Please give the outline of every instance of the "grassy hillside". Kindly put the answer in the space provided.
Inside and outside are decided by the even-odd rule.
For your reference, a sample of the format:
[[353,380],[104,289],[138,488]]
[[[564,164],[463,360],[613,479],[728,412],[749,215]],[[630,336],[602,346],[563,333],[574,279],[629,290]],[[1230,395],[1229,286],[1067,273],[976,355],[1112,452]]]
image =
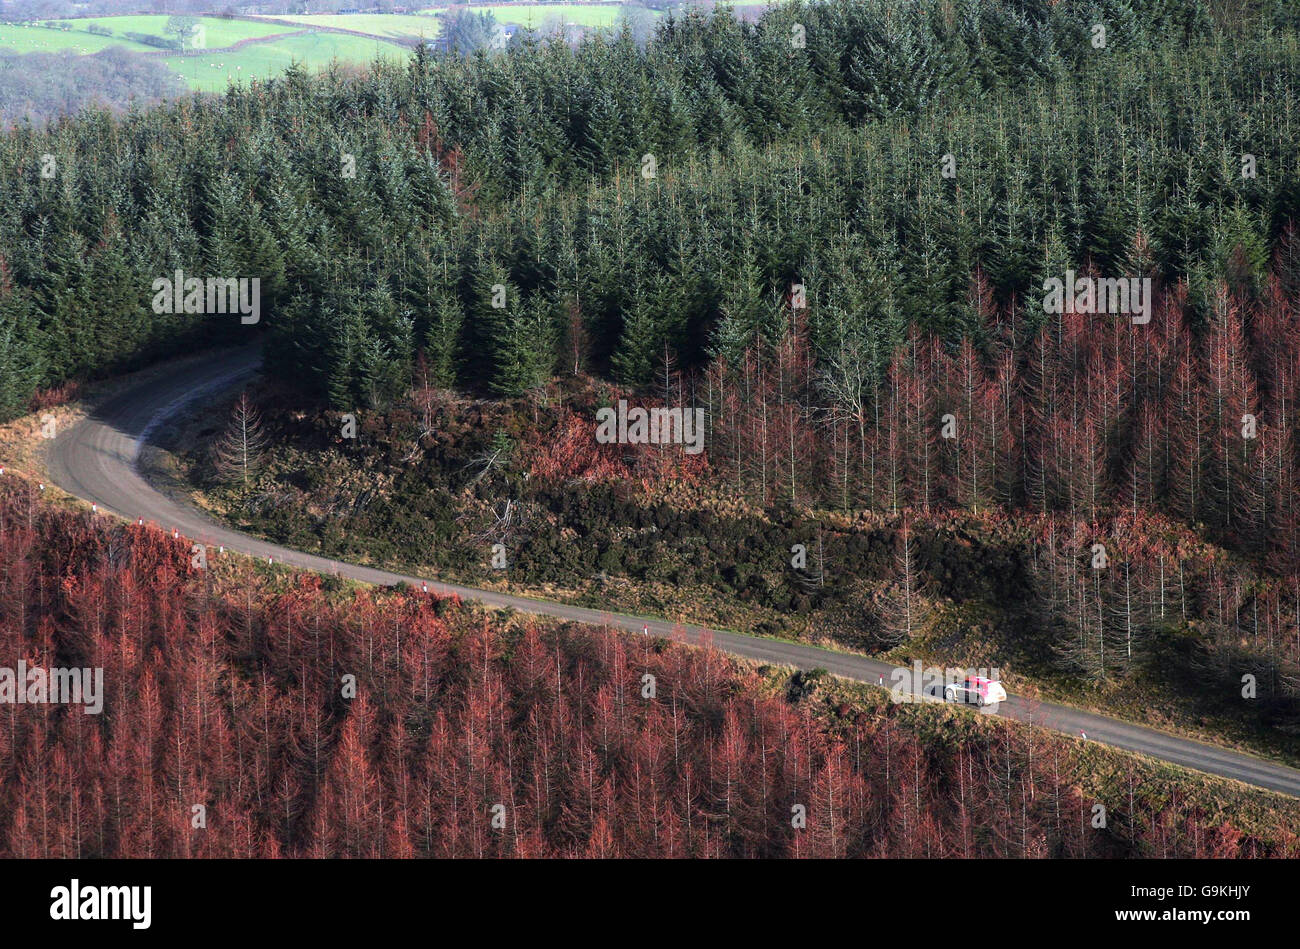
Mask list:
[[415,38],[422,37],[431,40],[439,34],[440,22],[434,15],[373,14],[319,14],[315,15],[290,15],[265,17],[272,20],[289,22],[308,27],[324,27],[349,30],[383,38]]
[[332,62],[359,65],[367,64],[377,57],[397,61],[405,59],[409,54],[405,47],[379,40],[338,33],[311,33],[303,35],[292,35],[246,46],[234,51],[210,51],[209,55],[178,55],[165,57],[164,61],[193,88],[204,91],[222,91],[232,82],[271,78],[282,73],[294,62],[313,70],[327,67]]
[[9,49],[20,53],[72,51],[83,54],[90,54],[115,46],[139,52],[149,50],[150,46],[119,36],[102,36],[79,30],[60,30],[37,26],[4,23],[0,23],[0,49]]
[[[204,47],[209,48],[227,47],[244,40],[260,38],[291,32],[289,27],[219,17],[205,16],[196,18],[203,29]],[[75,31],[84,32],[91,25],[112,30],[116,34],[125,34],[131,32],[162,36],[170,16],[164,15],[132,15],[100,17],[59,21],[70,25]]]
[[[434,16],[314,16],[290,17],[293,23],[260,21],[209,16],[197,17],[202,32],[198,49],[174,54],[128,37],[130,33],[164,37],[168,15],[134,15],[84,18],[56,21],[68,25],[68,30],[31,25],[0,24],[0,49],[24,53],[69,51],[87,55],[115,46],[166,64],[170,72],[196,91],[224,91],[229,84],[276,77],[296,62],[313,71],[334,63],[367,65],[377,57],[399,61],[408,55],[407,47],[393,40],[434,39],[440,23]],[[336,27],[366,34],[370,37],[326,30],[319,27]],[[112,31],[110,36],[88,31],[92,27]]]
[[[22,53],[70,51],[88,55],[115,46],[165,62],[170,72],[196,91],[220,92],[233,83],[272,78],[296,62],[313,71],[337,63],[366,66],[376,58],[404,60],[409,44],[420,39],[432,41],[441,33],[440,6],[416,14],[292,15],[239,19],[209,16],[197,17],[202,32],[198,51],[172,55],[151,45],[129,38],[127,34],[164,36],[168,15],[135,15],[92,17],[53,21],[67,25],[67,30],[35,25],[0,24],[0,49]],[[594,29],[616,25],[625,7],[620,3],[553,5],[533,4],[471,6],[472,11],[492,13],[499,22],[540,29],[560,22]],[[112,31],[110,36],[88,31],[92,28]]]

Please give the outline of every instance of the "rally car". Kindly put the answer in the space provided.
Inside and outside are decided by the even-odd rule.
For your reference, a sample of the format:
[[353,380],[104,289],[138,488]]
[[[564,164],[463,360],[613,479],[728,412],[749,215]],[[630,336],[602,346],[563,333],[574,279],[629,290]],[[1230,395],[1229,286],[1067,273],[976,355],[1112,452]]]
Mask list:
[[948,684],[944,688],[944,699],[948,702],[960,701],[966,704],[974,704],[980,706],[993,705],[1006,700],[1007,694],[1000,682],[981,676],[970,676],[961,682]]

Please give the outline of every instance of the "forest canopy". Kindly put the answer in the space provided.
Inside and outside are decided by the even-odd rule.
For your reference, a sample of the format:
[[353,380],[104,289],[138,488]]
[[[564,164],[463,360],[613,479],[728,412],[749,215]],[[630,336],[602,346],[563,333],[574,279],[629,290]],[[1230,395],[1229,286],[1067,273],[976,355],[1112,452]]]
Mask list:
[[[420,47],[404,67],[376,64],[367,75],[290,73],[281,79],[118,116],[92,110],[44,130],[14,129],[0,143],[0,416],[21,412],[35,388],[118,370],[205,340],[236,340],[265,331],[270,366],[301,381],[308,394],[340,408],[379,403],[408,387],[416,354],[423,349],[439,383],[514,395],[545,382],[564,353],[582,349],[586,369],[638,386],[665,357],[686,371],[780,334],[792,284],[804,286],[814,354],[858,351],[863,373],[876,378],[911,324],[955,342],[978,329],[968,290],[979,271],[997,303],[1027,322],[1041,321],[1040,280],[1071,267],[1187,284],[1192,315],[1203,317],[1223,280],[1246,297],[1263,291],[1265,269],[1300,199],[1300,145],[1294,116],[1300,15],[1288,3],[1256,3],[1231,22],[1208,0],[1088,3],[875,0],[785,5],[749,25],[725,12],[667,18],[645,50],[626,34],[579,45],[532,41],[502,53],[447,58]],[[261,326],[150,310],[151,282],[173,272],[261,279]]]

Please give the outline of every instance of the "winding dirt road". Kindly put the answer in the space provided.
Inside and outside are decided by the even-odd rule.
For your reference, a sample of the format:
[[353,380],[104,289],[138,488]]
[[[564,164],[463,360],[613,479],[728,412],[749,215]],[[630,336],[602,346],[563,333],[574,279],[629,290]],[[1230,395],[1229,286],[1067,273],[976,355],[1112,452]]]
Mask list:
[[[636,617],[444,583],[341,562],[285,548],[229,529],[192,507],[169,498],[145,480],[136,466],[142,448],[155,428],[193,401],[221,393],[256,374],[260,366],[260,351],[246,348],[193,361],[138,383],[100,403],[85,420],[61,433],[51,444],[47,460],[50,479],[71,494],[127,519],[143,518],[212,546],[218,545],[280,563],[375,584],[427,583],[430,590],[525,612],[598,625],[607,624],[663,636],[682,630],[690,641],[709,636],[716,647],[748,659],[809,669],[821,667],[841,677],[891,686],[897,681],[910,694],[910,676],[895,678],[895,667],[854,654],[723,631],[711,631],[648,617]],[[1248,755],[1072,708],[1012,696],[997,709],[997,714],[1146,755],[1174,764],[1300,798],[1300,771]]]

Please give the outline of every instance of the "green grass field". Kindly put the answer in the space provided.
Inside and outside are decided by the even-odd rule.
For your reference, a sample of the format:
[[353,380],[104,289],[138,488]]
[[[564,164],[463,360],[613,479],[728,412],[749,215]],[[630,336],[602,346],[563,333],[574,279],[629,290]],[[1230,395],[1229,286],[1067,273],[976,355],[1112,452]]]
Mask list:
[[47,53],[69,50],[84,54],[92,54],[112,46],[116,46],[135,51],[145,51],[152,47],[119,37],[103,37],[78,30],[66,31],[41,27],[9,24],[0,24],[0,48],[22,53],[42,52]]
[[395,38],[423,36],[431,40],[439,34],[440,21],[432,15],[373,14],[336,15],[332,14],[316,15],[289,15],[268,17],[268,19],[284,20],[305,26],[331,27],[365,33],[379,37]]
[[[198,21],[203,30],[203,47],[208,48],[226,47],[242,40],[265,37],[291,32],[292,28],[278,25],[211,17],[199,17]],[[92,24],[113,30],[115,34],[134,32],[163,36],[168,15],[136,15],[132,16],[111,16],[59,21],[72,25],[79,35],[87,26]]]
[[[71,30],[0,24],[0,48],[21,53],[71,51],[88,55],[115,46],[137,53],[150,53],[193,89],[203,91],[224,91],[230,83],[273,78],[296,62],[314,71],[336,61],[342,64],[366,65],[378,57],[400,61],[409,57],[409,49],[391,40],[401,36],[436,36],[438,23],[435,17],[411,16],[351,16],[294,17],[298,25],[207,17],[198,18],[203,30],[201,52],[188,55],[162,55],[159,49],[124,37],[127,31],[162,36],[168,17],[161,15],[99,17],[58,21],[73,26]],[[313,26],[336,26],[372,34],[374,38],[319,31],[294,36],[300,30],[311,30]],[[114,31],[107,37],[85,31],[92,24]],[[251,41],[237,50],[224,49],[242,41]]]
[[[302,15],[243,20],[206,16],[198,18],[203,30],[200,49],[208,52],[189,55],[160,55],[158,48],[127,39],[126,32],[163,36],[168,17],[160,14],[84,18],[58,21],[73,27],[67,31],[34,26],[0,25],[0,48],[24,53],[69,50],[88,55],[116,45],[137,54],[149,52],[196,91],[223,91],[230,83],[275,77],[296,61],[309,69],[323,68],[333,62],[363,66],[378,57],[400,61],[409,57],[409,50],[395,41],[422,36],[431,40],[439,34],[440,22],[434,15]],[[572,23],[587,27],[611,27],[619,21],[624,6],[616,3],[566,4],[475,5],[470,9],[492,13],[501,22],[541,29],[556,23]],[[366,37],[317,30],[301,36],[294,33],[315,28],[342,29],[370,35]],[[111,30],[112,36],[102,36],[85,31],[91,24]],[[235,51],[223,50],[242,41],[252,41]]]
[[244,82],[254,79],[268,79],[280,74],[294,61],[312,70],[326,67],[333,61],[346,64],[365,65],[379,57],[403,62],[411,53],[407,48],[385,41],[334,33],[313,33],[305,36],[293,36],[250,45],[233,52],[213,51],[211,55],[169,56],[162,59],[174,73],[188,82],[193,89],[204,91],[224,91],[231,82]]

